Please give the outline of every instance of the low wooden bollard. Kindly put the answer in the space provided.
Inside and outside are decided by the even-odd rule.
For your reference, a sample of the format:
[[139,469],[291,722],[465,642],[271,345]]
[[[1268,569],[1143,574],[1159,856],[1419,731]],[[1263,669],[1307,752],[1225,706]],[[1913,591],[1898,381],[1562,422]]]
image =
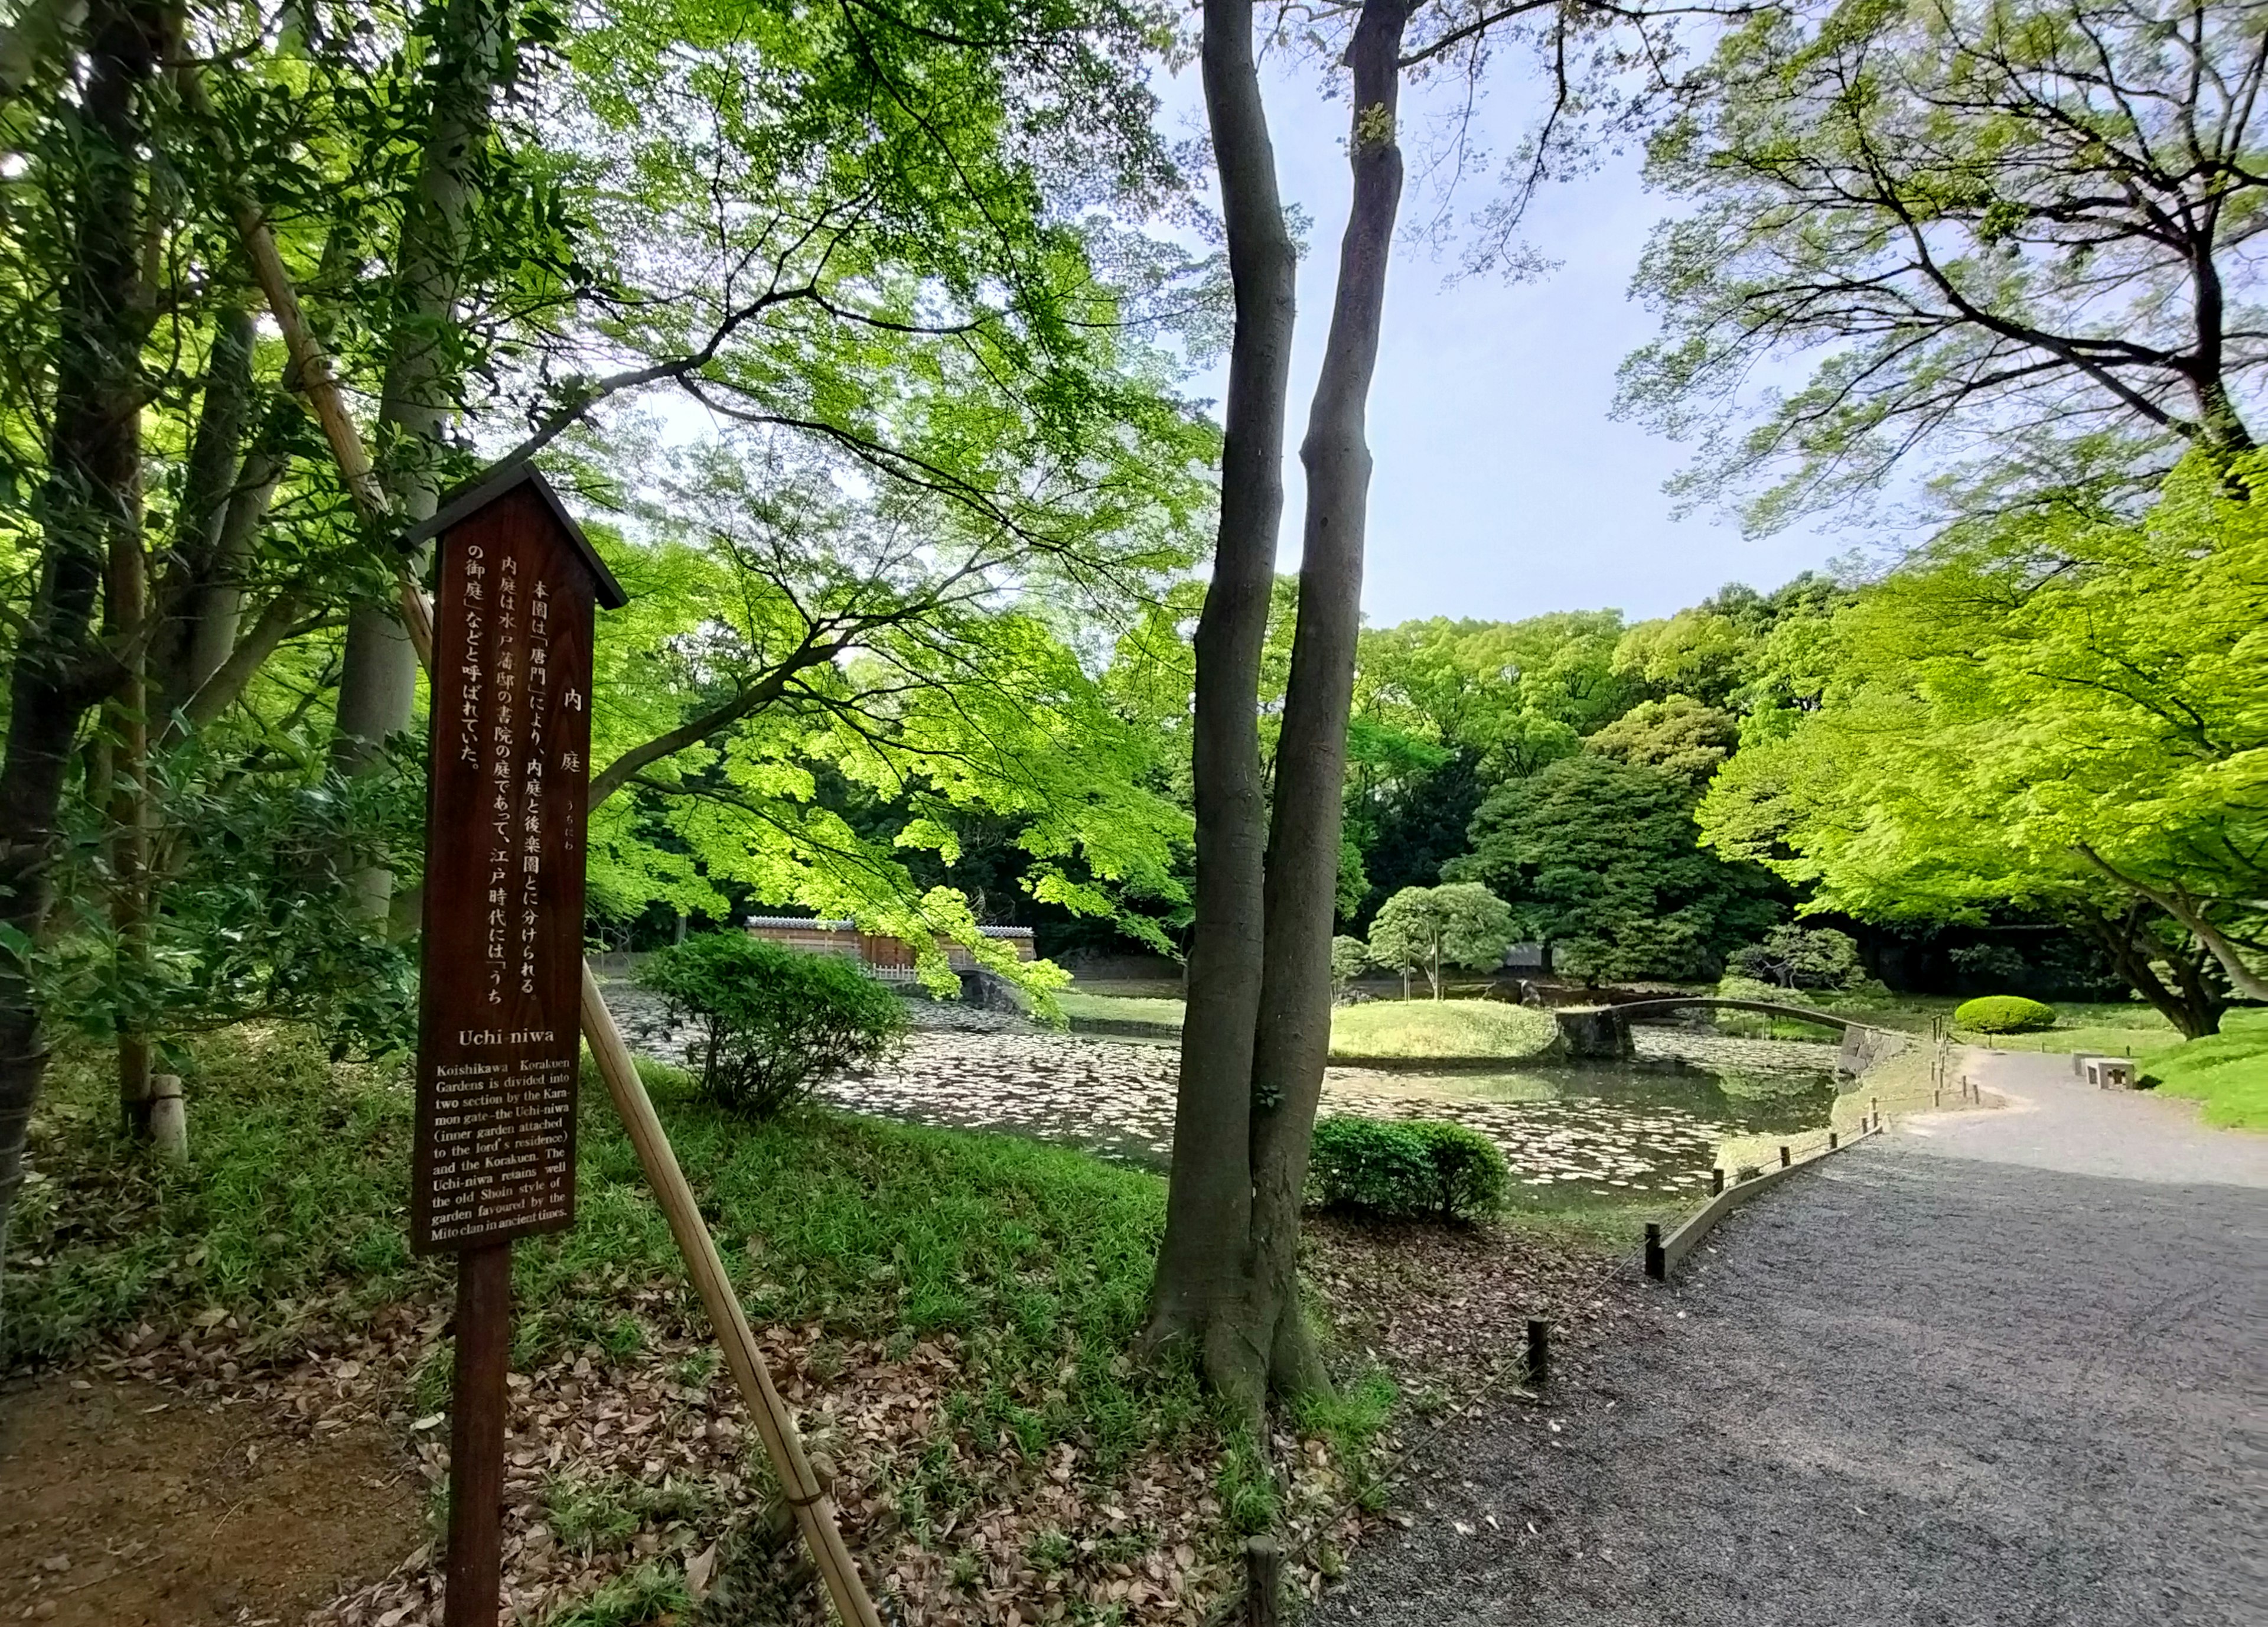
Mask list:
[[188,1128],[181,1077],[172,1074],[158,1074],[152,1076],[149,1127],[152,1143],[165,1157],[174,1164],[187,1164],[188,1157]]
[[1830,1129],[1827,1135],[1827,1147],[1830,1151],[1837,1150],[1839,1144],[1838,1133]]
[[1725,1171],[1720,1167],[1713,1167],[1711,1172],[1711,1193],[1712,1196],[1720,1194],[1725,1187]]
[[1278,1627],[1282,1551],[1271,1536],[1259,1535],[1248,1539],[1245,1546],[1247,1583],[1244,1620],[1248,1627]]
[[1778,1149],[1778,1157],[1780,1167],[1786,1168],[1791,1165],[1791,1150],[1786,1144],[1781,1144]]
[[1661,1228],[1658,1223],[1646,1223],[1645,1230],[1644,1270],[1646,1276],[1658,1281],[1666,1280],[1666,1261],[1661,1240]]
[[1549,1351],[1550,1324],[1545,1319],[1531,1318],[1526,1321],[1526,1376],[1530,1387],[1540,1388],[1548,1382],[1550,1359]]

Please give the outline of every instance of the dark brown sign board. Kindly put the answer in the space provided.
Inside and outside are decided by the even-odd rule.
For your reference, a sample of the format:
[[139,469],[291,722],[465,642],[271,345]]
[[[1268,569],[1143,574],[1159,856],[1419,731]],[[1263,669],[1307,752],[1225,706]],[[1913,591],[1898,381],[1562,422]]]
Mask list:
[[594,604],[620,607],[625,596],[539,474],[526,469],[453,502],[429,527],[440,544],[431,681],[431,749],[411,1232],[416,1253],[453,1252],[571,1225],[574,1213],[575,1123],[584,908],[584,850]]
[[429,791],[411,1227],[415,1252],[459,1254],[446,1622],[448,1627],[496,1627],[500,1586],[504,1453],[510,1335],[510,1242],[518,1236],[566,1228],[574,1221],[575,1134],[594,607],[619,608],[627,598],[541,476],[525,467],[481,484],[449,503],[410,540],[439,539],[439,573],[431,655]]

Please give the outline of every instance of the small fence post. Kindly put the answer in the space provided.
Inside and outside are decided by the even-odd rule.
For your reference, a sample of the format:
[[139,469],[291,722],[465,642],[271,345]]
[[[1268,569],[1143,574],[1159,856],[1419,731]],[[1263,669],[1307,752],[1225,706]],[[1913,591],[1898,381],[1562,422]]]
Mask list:
[[1712,1167],[1711,1173],[1711,1193],[1712,1196],[1721,1194],[1725,1188],[1725,1171],[1720,1167]]
[[1645,1273],[1649,1278],[1658,1281],[1666,1280],[1666,1259],[1661,1243],[1660,1225],[1657,1223],[1646,1223],[1645,1231]]
[[1781,1144],[1778,1149],[1778,1157],[1780,1167],[1786,1168],[1791,1165],[1791,1154],[1790,1148],[1785,1144]]
[[1548,1382],[1550,1360],[1550,1322],[1545,1319],[1529,1318],[1526,1323],[1526,1351],[1527,1379],[1531,1387],[1541,1388]]
[[1838,1150],[1838,1133],[1831,1129],[1828,1132],[1827,1142],[1828,1149],[1830,1152]]
[[1248,1539],[1245,1546],[1247,1580],[1245,1621],[1247,1627],[1277,1627],[1278,1620],[1281,1551],[1273,1537],[1259,1535]]

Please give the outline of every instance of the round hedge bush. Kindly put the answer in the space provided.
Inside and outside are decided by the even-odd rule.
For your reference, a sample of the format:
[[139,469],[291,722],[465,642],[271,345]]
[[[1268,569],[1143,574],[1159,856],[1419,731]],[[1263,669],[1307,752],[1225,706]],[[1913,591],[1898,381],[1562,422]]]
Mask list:
[[1976,998],[1959,1005],[1953,1017],[1955,1028],[1983,1033],[2012,1033],[2043,1031],[2053,1027],[2057,1019],[2054,1009],[2042,1002],[2021,996],[2003,995]]
[[1322,1205],[1388,1217],[1472,1221],[1491,1215],[1502,1207],[1508,1179],[1505,1159],[1492,1142],[1463,1126],[1440,1121],[1389,1121],[1341,1115],[1322,1118],[1314,1124],[1309,1166],[1311,1191]]
[[850,1068],[873,1063],[893,1050],[909,1026],[903,1000],[847,957],[800,952],[729,930],[694,936],[652,954],[639,969],[640,982],[666,997],[671,1017],[688,1018],[697,1034],[688,1061],[697,1061],[701,1091],[718,1105],[761,1120],[804,1098],[820,1083]]

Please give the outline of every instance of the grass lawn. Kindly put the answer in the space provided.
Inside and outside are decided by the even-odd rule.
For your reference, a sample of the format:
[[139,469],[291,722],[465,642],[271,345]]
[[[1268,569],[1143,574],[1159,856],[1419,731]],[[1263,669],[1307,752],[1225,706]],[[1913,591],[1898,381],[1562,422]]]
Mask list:
[[2186,1042],[2155,1054],[2144,1072],[2161,1094],[2200,1100],[2205,1122],[2228,1127],[2268,1131],[2268,1010],[2248,1009],[2226,1015],[2221,1033]]
[[[1235,1535],[1273,1527],[1306,1541],[1378,1492],[1376,1472],[1396,1396],[1375,1351],[1425,1380],[1443,1350],[1459,1353],[1436,1377],[1448,1389],[1490,1369],[1479,1355],[1510,1348],[1537,1294],[1594,1308],[1600,1247],[1626,1244],[1631,1217],[1542,1194],[1487,1232],[1420,1228],[1376,1258],[1364,1298],[1342,1299],[1338,1254],[1313,1259],[1318,1319],[1377,1314],[1403,1342],[1344,1344],[1337,1401],[1300,1409],[1264,1443],[1220,1414],[1183,1364],[1133,1357],[1165,1204],[1159,1177],[1018,1137],[918,1128],[815,1108],[754,1125],[699,1102],[678,1069],[650,1066],[648,1083],[729,1271],[814,1446],[835,1461],[846,1533],[896,1596],[932,1620],[957,1620],[978,1587],[1069,1604],[1068,1623],[1182,1621],[1233,1589]],[[32,1131],[32,1179],[18,1201],[0,1313],[0,1363],[221,1387],[261,1416],[353,1403],[423,1465],[425,1518],[438,1519],[450,1264],[410,1258],[405,1239],[412,1099],[402,1069],[332,1064],[302,1033],[254,1029],[196,1039],[188,1084],[192,1162],[176,1170],[121,1146],[105,1052],[62,1046]],[[686,1610],[686,1561],[722,1532],[731,1575],[761,1577],[762,1556],[740,1560],[767,1478],[748,1438],[717,1431],[737,1409],[663,1221],[599,1083],[585,1077],[577,1227],[515,1249],[515,1401],[555,1448],[538,1496],[552,1542],[514,1549],[508,1579],[552,1627],[619,1627]],[[1494,1003],[1356,1007],[1368,1044],[1395,1043],[1387,1017],[1467,1045],[1548,1038],[1549,1017]],[[428,1583],[414,1566],[357,1594],[380,1619]],[[1173,1579],[1142,1608],[1098,1602],[1130,1573]],[[1496,1284],[1502,1317],[1476,1316],[1474,1284]],[[674,1465],[657,1490],[649,1459]]]
[[1541,1053],[1556,1037],[1556,1024],[1548,1012],[1485,1000],[1415,1000],[1405,1002],[1376,1001],[1336,1009],[1332,1023],[1333,1057],[1417,1059],[1520,1058]]
[[[813,1109],[762,1125],[730,1118],[690,1097],[674,1069],[647,1069],[661,1113],[755,1322],[819,1323],[836,1335],[917,1340],[941,1334],[984,1336],[987,1404],[1006,1409],[1028,1379],[1062,1396],[1016,1424],[1035,1446],[1069,1428],[1093,1428],[1113,1446],[1194,1422],[1194,1390],[1114,1373],[1110,1357],[1139,1321],[1164,1202],[1158,1178],[1020,1138],[925,1129]],[[160,1326],[217,1306],[279,1350],[312,1320],[356,1316],[446,1280],[446,1265],[410,1259],[405,1232],[412,1093],[396,1071],[333,1067],[294,1035],[269,1032],[203,1041],[191,1092],[192,1165],[173,1172],[130,1154],[108,1132],[114,1113],[99,1054],[65,1053],[55,1068],[32,1148],[36,1175],[16,1211],[0,1360],[62,1359],[138,1319]],[[572,1231],[523,1241],[515,1252],[516,1364],[526,1365],[586,1344],[627,1355],[642,1337],[623,1284],[661,1280],[690,1312],[674,1245],[600,1084],[585,1072],[579,1135],[578,1220]]]
[[[1373,1001],[1335,1009],[1332,1027],[1332,1056],[1365,1059],[1515,1059],[1537,1054],[1551,1042],[1557,1030],[1549,1014],[1495,1001],[1417,999],[1410,1001]],[[1183,1002],[1178,999],[1066,991],[1058,996],[1067,1017],[1076,1019],[1141,1022],[1180,1027],[1183,1017]]]
[[[1125,1499],[1117,1484],[1174,1461],[1211,1489],[1204,1518],[1216,1533],[1265,1528],[1280,1516],[1269,1462],[1203,1394],[1186,1364],[1130,1361],[1164,1215],[1160,1178],[1022,1138],[912,1127],[815,1108],[752,1125],[696,1100],[678,1070],[654,1066],[648,1083],[755,1327],[792,1344],[821,1385],[844,1363],[865,1376],[903,1365],[942,1377],[906,1418],[890,1456],[865,1470],[869,1506],[887,1507],[885,1538],[941,1576],[961,1544],[931,1537],[968,1520],[1030,1523],[1024,1479],[1079,1461],[1074,1487],[1097,1509]],[[125,1347],[144,1351],[228,1336],[231,1374],[337,1350],[420,1306],[437,1339],[451,1276],[447,1263],[411,1258],[405,1241],[412,1098],[401,1070],[332,1066],[300,1035],[254,1032],[201,1039],[190,1085],[192,1163],[170,1170],[121,1146],[102,1054],[66,1047],[33,1128],[33,1178],[19,1198],[10,1241],[0,1362],[13,1370]],[[630,1384],[720,1386],[700,1309],[602,1086],[585,1071],[580,1125],[578,1225],[514,1250],[515,1372],[600,1370]],[[1391,1388],[1368,1367],[1344,1405],[1311,1420],[1338,1462],[1359,1464],[1391,1403]],[[434,1342],[404,1374],[399,1418],[446,1407],[447,1348]],[[1064,1563],[1066,1579],[1151,1552],[1131,1529]],[[615,1497],[614,1522],[659,1529],[666,1514]],[[1207,1542],[1194,1527],[1156,1542]],[[866,1399],[863,1375],[843,1400]]]
[[1139,1022],[1180,1027],[1183,1019],[1184,1002],[1178,997],[1130,996],[1103,994],[1065,988],[1056,996],[1066,1017],[1076,1019]]

